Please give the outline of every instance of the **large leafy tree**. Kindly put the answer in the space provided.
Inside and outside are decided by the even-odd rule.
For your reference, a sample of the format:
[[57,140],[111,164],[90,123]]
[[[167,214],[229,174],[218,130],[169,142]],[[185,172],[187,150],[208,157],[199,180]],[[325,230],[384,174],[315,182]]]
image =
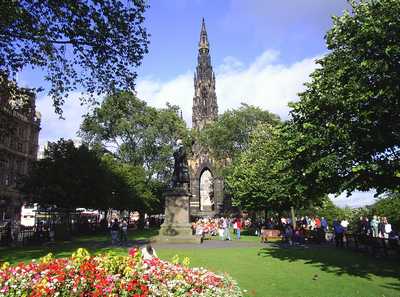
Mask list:
[[292,157],[296,154],[288,146],[288,142],[292,140],[293,136],[289,126],[285,124],[274,126],[266,124],[260,124],[251,135],[251,140],[247,149],[241,153],[228,174],[226,180],[233,197],[233,202],[237,205],[244,209],[251,210],[256,210],[263,209],[277,211],[286,210],[291,207],[299,208],[316,203],[319,203],[322,197],[319,192],[314,189],[313,185],[307,182],[301,172],[291,166]]
[[237,109],[227,111],[220,115],[217,121],[211,123],[201,130],[197,136],[202,144],[206,146],[217,159],[228,159],[233,160],[243,151],[248,147],[250,140],[250,134],[254,131],[258,124],[267,124],[276,125],[281,121],[278,116],[260,108],[242,103],[242,105]]
[[20,188],[24,192],[34,201],[38,202],[42,205],[55,205],[58,207],[70,209],[79,207],[94,208],[106,208],[111,206],[113,197],[119,187],[118,176],[115,175],[104,166],[96,153],[90,150],[85,146],[75,147],[74,143],[70,140],[61,139],[57,142],[52,143],[48,143],[44,158],[33,163],[32,167],[28,175],[21,180]]
[[115,158],[110,154],[105,153],[101,158],[102,164],[107,171],[112,183],[112,194],[108,203],[108,205],[115,209],[123,210],[124,209],[137,210],[142,213],[147,212],[151,212],[155,209],[160,210],[159,199],[154,195],[151,187],[146,182],[146,175],[144,170],[142,167],[124,163]]
[[400,2],[396,0],[364,1],[351,1],[352,11],[333,19],[334,23],[333,27],[325,36],[330,52],[317,62],[321,65],[311,76],[312,80],[307,86],[307,90],[300,95],[300,101],[293,105],[291,124],[297,135],[291,143],[292,150],[297,153],[293,160],[293,167],[303,171],[304,176],[314,183],[315,187],[330,192],[376,189],[380,192],[391,190],[399,190],[400,180],[400,53]]
[[168,105],[166,108],[158,109],[148,106],[145,102],[139,99],[131,92],[120,92],[109,96],[103,101],[100,107],[94,109],[92,113],[86,115],[81,127],[81,135],[90,145],[100,147],[108,151],[121,162],[135,166],[139,166],[144,169],[146,176],[146,182],[159,181],[166,183],[169,179],[172,172],[173,163],[172,154],[172,146],[178,138],[185,138],[187,134],[187,130],[184,122],[179,116],[178,107]]
[[[56,112],[62,114],[61,106],[68,94],[79,87],[92,96],[98,94],[108,93],[118,88],[133,90],[136,76],[135,67],[140,65],[143,55],[148,51],[148,35],[143,25],[146,4],[144,0],[113,1],[101,0],[92,1],[78,0],[46,1],[22,0],[18,1],[0,1],[0,73],[5,74],[8,79],[15,79],[15,74],[28,66],[45,70],[45,78],[50,84],[49,96],[52,96]],[[0,81],[0,86],[7,88],[13,86]]]

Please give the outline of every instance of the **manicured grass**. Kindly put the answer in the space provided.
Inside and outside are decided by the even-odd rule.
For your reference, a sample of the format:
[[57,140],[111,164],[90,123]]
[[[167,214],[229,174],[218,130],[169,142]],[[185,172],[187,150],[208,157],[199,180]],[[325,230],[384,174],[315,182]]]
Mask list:
[[371,296],[400,296],[400,286],[398,265],[385,260],[376,260],[348,250],[337,250],[330,248],[309,249],[291,248],[284,249],[280,248],[233,248],[231,249],[205,249],[200,252],[196,250],[162,250],[158,252],[161,258],[170,259],[173,255],[178,254],[182,257],[186,256],[191,257],[191,266],[203,266],[217,272],[227,272],[238,281],[241,288],[248,291],[248,296],[273,297],[309,297],[340,297],[361,296],[366,297]]
[[[383,259],[375,259],[363,254],[349,250],[342,250],[329,247],[297,248],[288,248],[280,247],[276,244],[267,248],[263,247],[229,248],[209,248],[191,249],[161,248],[156,251],[161,259],[171,260],[174,255],[178,254],[182,258],[188,256],[191,260],[191,267],[202,266],[216,272],[227,272],[238,281],[241,288],[247,290],[246,296],[273,297],[309,297],[350,297],[354,296],[370,297],[375,296],[395,297],[400,296],[400,274],[398,258]],[[109,247],[109,236],[105,235],[81,237],[72,242],[58,244],[52,247],[12,248],[0,248],[0,259],[12,262],[25,261],[42,256],[51,251],[57,256],[67,256],[78,247],[88,248],[92,252],[102,252],[111,250],[119,254],[127,254],[127,248]],[[131,233],[131,240],[144,239],[156,234],[156,229],[151,231]],[[256,237],[242,237],[242,241],[257,241]]]
[[[81,247],[85,248],[92,253],[103,253],[111,251],[118,254],[126,254],[127,250],[127,247],[115,247],[111,246],[111,236],[107,233],[102,234],[84,235],[74,238],[70,241],[57,242],[53,244],[49,244],[38,246],[12,247],[0,247],[0,261],[6,261],[11,263],[24,262],[30,261],[32,259],[36,259],[46,255],[51,252],[56,257],[65,257],[69,256],[77,249]],[[151,230],[140,230],[130,231],[127,238],[131,241],[139,242],[150,238],[158,234],[158,230],[153,229]]]

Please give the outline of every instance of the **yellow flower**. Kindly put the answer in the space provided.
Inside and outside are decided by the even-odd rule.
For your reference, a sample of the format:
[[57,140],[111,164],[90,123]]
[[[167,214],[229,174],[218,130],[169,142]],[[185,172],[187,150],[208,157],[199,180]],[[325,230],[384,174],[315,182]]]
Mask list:
[[7,269],[10,265],[10,263],[8,262],[4,262],[1,267],[2,271],[3,270]]
[[182,262],[182,265],[188,268],[190,264],[190,258],[189,257],[185,257]]

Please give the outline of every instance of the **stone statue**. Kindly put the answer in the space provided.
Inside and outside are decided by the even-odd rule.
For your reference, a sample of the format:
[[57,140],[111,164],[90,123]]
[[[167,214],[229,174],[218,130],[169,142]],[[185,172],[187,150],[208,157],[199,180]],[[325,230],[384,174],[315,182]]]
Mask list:
[[182,188],[188,189],[188,185],[190,180],[189,177],[189,171],[188,167],[186,151],[182,141],[181,139],[178,139],[174,148],[173,157],[174,155],[174,170],[172,178],[172,187],[175,188],[181,187]]
[[172,188],[165,191],[163,195],[165,199],[165,218],[163,223],[160,228],[158,236],[154,238],[157,242],[172,243],[201,243],[201,238],[193,235],[190,220],[189,210],[190,206],[190,199],[191,195],[188,190],[189,188],[189,174],[186,151],[181,139],[176,141],[173,154],[175,163],[174,164],[174,170],[171,183]]

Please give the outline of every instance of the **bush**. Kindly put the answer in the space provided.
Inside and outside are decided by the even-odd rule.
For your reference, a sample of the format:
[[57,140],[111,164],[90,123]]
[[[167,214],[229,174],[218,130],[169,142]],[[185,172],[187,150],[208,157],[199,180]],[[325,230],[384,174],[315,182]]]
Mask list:
[[221,276],[208,271],[202,268],[188,268],[189,262],[186,258],[181,266],[177,258],[171,263],[157,259],[143,260],[140,253],[137,249],[131,249],[128,256],[117,256],[109,254],[92,256],[84,249],[79,249],[69,258],[56,259],[50,254],[37,261],[33,260],[28,264],[21,263],[16,266],[9,266],[6,262],[0,271],[0,296],[24,296],[29,297],[60,296],[119,296],[123,297],[132,296],[136,297],[153,296],[226,296],[238,297],[243,295],[236,283],[227,275]]

